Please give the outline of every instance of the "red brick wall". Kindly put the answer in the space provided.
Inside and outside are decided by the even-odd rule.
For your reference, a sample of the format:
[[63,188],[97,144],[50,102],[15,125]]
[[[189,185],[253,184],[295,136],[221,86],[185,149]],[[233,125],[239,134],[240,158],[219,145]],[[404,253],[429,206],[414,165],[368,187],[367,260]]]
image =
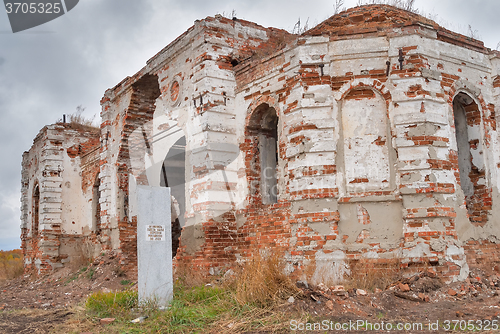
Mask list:
[[466,254],[468,264],[471,269],[482,269],[488,271],[493,271],[500,272],[500,244],[495,243],[487,240],[482,239],[480,240],[469,240],[464,246]]

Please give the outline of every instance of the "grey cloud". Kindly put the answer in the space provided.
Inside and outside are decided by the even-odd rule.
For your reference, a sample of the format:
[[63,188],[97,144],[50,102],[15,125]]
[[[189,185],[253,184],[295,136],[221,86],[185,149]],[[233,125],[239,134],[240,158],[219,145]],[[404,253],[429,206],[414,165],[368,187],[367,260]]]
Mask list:
[[19,187],[14,187],[14,190],[7,195],[0,195],[0,215],[2,223],[0,225],[0,250],[8,250],[20,247],[20,222],[19,218],[20,214],[19,207],[20,207],[19,198]]

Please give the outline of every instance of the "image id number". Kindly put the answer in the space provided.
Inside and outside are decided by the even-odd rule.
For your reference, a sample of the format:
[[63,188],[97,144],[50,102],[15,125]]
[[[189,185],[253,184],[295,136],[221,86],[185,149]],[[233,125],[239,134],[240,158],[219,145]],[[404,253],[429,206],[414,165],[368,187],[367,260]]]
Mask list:
[[469,330],[467,331],[481,330],[479,331],[486,330],[484,331],[493,330],[498,330],[499,328],[498,324],[498,320],[467,320],[469,321],[463,320],[445,320],[443,323],[443,329],[448,331],[449,330],[457,331],[456,330],[464,331]]
[[16,13],[23,13],[25,14],[30,13],[35,14],[33,13],[46,14],[57,14],[61,12],[60,3],[5,3],[7,14]]

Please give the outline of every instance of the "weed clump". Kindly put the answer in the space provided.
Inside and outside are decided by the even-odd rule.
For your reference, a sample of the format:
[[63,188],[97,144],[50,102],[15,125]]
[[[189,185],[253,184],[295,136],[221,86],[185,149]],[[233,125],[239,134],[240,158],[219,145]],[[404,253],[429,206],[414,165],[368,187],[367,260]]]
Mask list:
[[96,269],[94,268],[92,268],[87,272],[86,277],[91,280],[94,278],[94,273],[95,275]]
[[[80,130],[84,130],[94,132],[99,132],[100,128],[94,123],[96,115],[95,114],[92,118],[88,118],[83,115],[85,108],[80,105],[76,108],[76,112],[67,115],[66,124],[75,129]],[[56,123],[62,123],[64,119],[59,119]]]
[[400,279],[402,275],[399,261],[390,262],[376,266],[372,263],[365,261],[357,260],[353,260],[349,262],[350,272],[344,276],[344,284],[346,288],[352,288],[363,289],[373,291],[378,288],[383,290]]
[[130,285],[132,282],[129,280],[121,280],[120,283],[122,285]]
[[138,291],[126,290],[125,291],[111,292],[107,292],[99,291],[92,294],[88,297],[85,305],[87,310],[89,313],[98,317],[125,317],[130,314],[130,310],[138,306]]
[[240,305],[249,304],[253,304],[259,306],[269,306],[279,304],[293,295],[298,295],[300,291],[285,272],[285,265],[282,259],[279,255],[265,256],[258,254],[252,257],[243,264],[236,272],[233,279],[233,285],[235,288],[235,298]]

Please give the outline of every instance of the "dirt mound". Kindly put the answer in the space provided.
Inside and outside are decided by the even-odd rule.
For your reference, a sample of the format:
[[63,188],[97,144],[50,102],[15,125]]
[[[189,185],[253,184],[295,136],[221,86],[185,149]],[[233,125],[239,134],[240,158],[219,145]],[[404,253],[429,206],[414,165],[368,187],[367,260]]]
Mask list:
[[417,292],[423,293],[427,293],[429,292],[438,290],[443,287],[443,284],[440,279],[428,277],[422,277],[417,280],[413,283],[411,284],[410,289]]

